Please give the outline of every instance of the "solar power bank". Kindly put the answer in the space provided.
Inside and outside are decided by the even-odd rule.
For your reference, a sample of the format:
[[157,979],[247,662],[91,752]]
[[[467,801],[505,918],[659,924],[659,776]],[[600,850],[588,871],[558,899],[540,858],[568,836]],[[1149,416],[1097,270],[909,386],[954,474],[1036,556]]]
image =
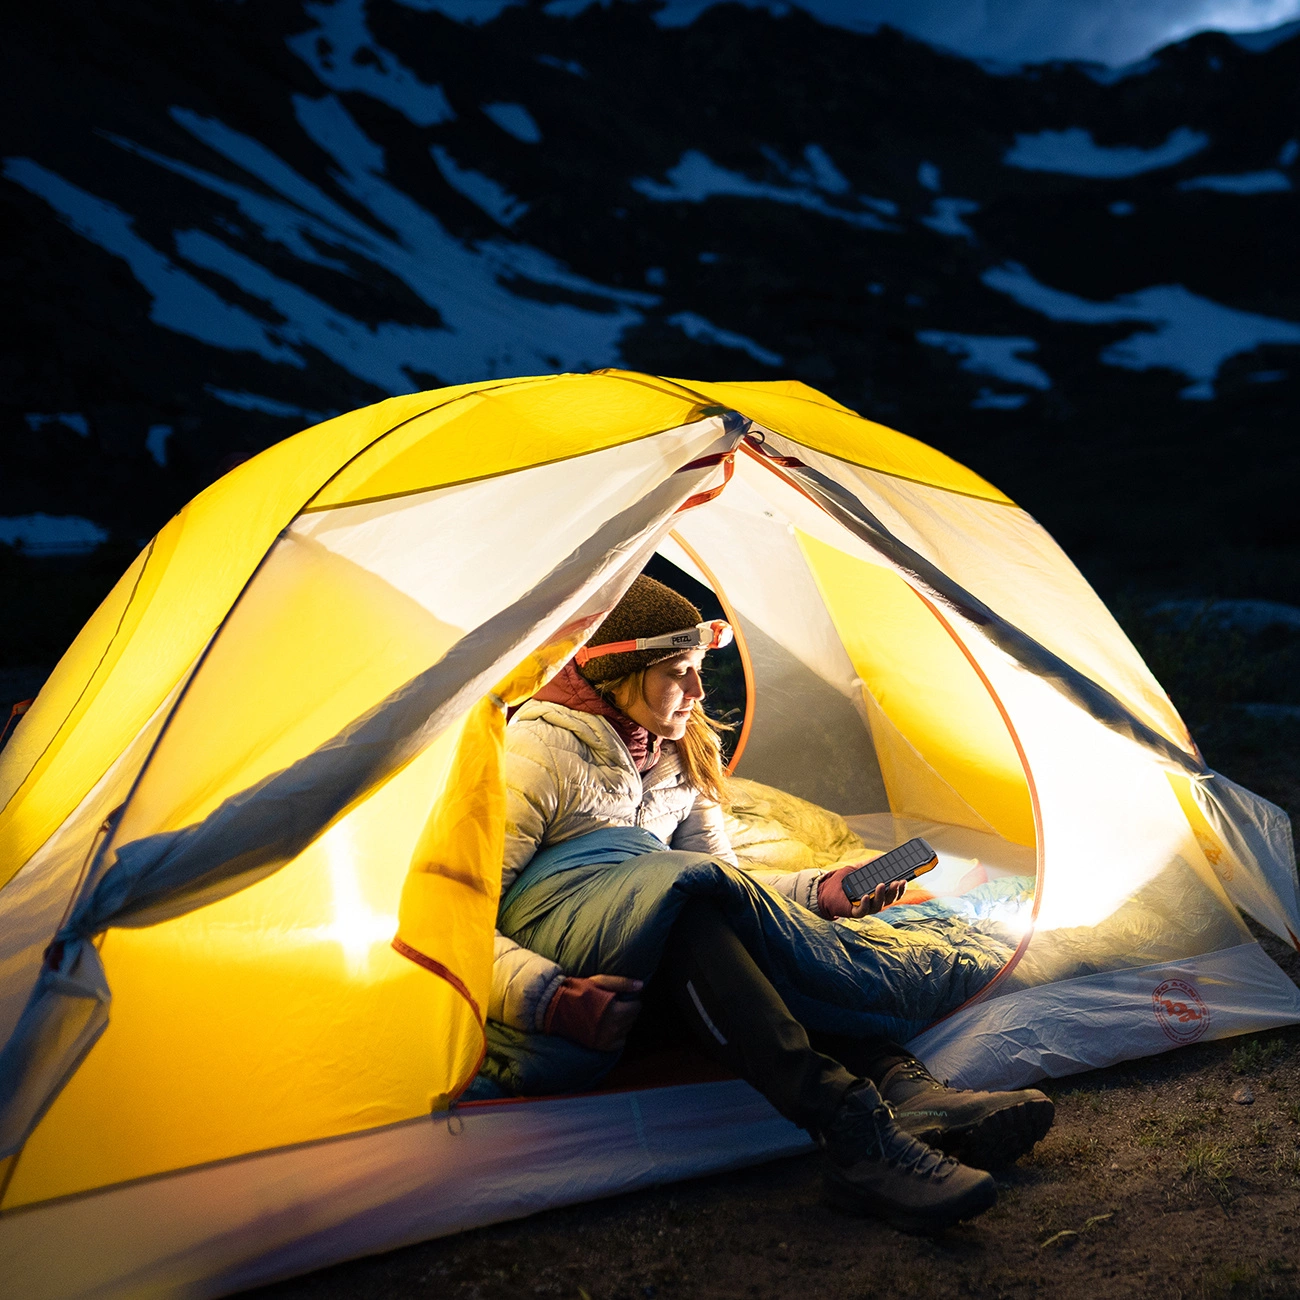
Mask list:
[[854,903],[872,892],[878,885],[897,880],[909,881],[933,869],[938,863],[937,853],[927,841],[915,837],[845,876],[842,883],[846,896]]

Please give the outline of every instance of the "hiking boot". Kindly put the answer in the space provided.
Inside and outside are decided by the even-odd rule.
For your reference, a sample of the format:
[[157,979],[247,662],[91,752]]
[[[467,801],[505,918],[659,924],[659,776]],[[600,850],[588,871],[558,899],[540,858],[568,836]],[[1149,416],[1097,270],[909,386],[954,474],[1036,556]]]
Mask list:
[[948,1088],[933,1077],[920,1062],[914,1059],[897,1064],[887,1071],[877,1087],[893,1111],[897,1125],[908,1134],[951,1155],[973,1168],[988,1169],[1007,1166],[1028,1152],[1052,1127],[1055,1104],[1036,1088],[1005,1092],[966,1091]]
[[828,1161],[823,1180],[827,1198],[841,1209],[876,1217],[901,1230],[914,1233],[935,1232],[986,1211],[996,1202],[996,1187],[991,1175],[966,1167],[908,1135],[895,1124],[889,1108],[870,1083],[849,1090],[824,1136]]

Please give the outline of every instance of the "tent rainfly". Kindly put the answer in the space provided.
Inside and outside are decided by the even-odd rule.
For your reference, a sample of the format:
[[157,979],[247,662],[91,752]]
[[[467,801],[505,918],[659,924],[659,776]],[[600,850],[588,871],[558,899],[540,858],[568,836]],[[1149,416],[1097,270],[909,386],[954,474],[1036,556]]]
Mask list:
[[145,548],[77,637],[0,758],[0,1272],[24,1297],[221,1295],[351,1257],[541,1209],[800,1151],[808,1140],[737,1079],[456,1105],[480,1067],[501,864],[505,707],[527,698],[563,664],[656,553],[715,591],[742,642],[748,701],[734,770],[843,814],[868,843],[887,848],[919,831],[936,843],[952,889],[971,861],[1032,880],[1032,900],[1006,919],[1021,935],[1012,959],[981,993],[910,1044],[935,1073],[967,1086],[1016,1086],[1214,1038],[1300,1021],[1298,991],[1252,939],[1237,909],[1293,944],[1300,925],[1290,824],[1280,810],[1208,769],[1170,701],[1096,594],[1040,525],[992,486],[949,458],[798,383],[698,383],[609,371],[479,383],[395,398],[303,431],[239,466],[193,500]]

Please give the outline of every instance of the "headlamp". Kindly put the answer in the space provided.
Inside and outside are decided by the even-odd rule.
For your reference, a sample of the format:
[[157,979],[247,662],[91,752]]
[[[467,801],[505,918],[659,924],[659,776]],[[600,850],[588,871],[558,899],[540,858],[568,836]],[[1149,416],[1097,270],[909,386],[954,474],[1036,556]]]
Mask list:
[[700,623],[693,627],[656,636],[583,647],[576,652],[576,661],[581,666],[593,658],[611,654],[661,649],[685,653],[699,649],[712,650],[727,646],[734,640],[734,633],[730,624],[722,619]]

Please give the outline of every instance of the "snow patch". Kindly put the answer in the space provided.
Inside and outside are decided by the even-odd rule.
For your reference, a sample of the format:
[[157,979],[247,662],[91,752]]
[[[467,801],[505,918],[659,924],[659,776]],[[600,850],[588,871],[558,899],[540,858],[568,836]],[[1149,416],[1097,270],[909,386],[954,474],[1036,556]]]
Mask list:
[[167,463],[167,444],[174,431],[173,425],[161,423],[149,426],[145,442],[146,449],[157,464],[161,467],[165,467]]
[[[213,119],[176,108],[171,116],[196,138],[248,175],[245,184],[116,138],[117,145],[232,202],[245,223],[304,262],[352,275],[359,259],[397,277],[437,313],[442,324],[430,326],[356,320],[255,259],[258,240],[242,249],[237,231],[180,230],[173,235],[174,257],[152,246],[137,233],[131,216],[26,158],[6,159],[4,174],[42,198],[77,232],[125,260],[152,298],[151,317],[157,324],[211,345],[302,368],[313,350],[386,393],[407,392],[427,385],[429,375],[447,383],[564,369],[587,370],[618,363],[622,332],[644,318],[636,308],[656,305],[656,296],[601,285],[581,276],[537,248],[500,239],[466,245],[452,236],[433,215],[386,179],[383,150],[361,130],[336,97],[295,97],[294,107],[303,130],[335,161],[334,182],[358,207],[346,208],[261,144]],[[185,263],[214,273],[267,306],[264,317],[227,301],[185,269]],[[510,292],[516,279],[584,295],[587,303],[543,302]]]
[[1300,706],[1277,703],[1241,703],[1235,706],[1240,712],[1253,719],[1258,720],[1293,724],[1300,723]]
[[1289,178],[1280,170],[1266,170],[1248,173],[1199,176],[1180,182],[1177,188],[1184,191],[1206,190],[1224,193],[1248,195],[1289,191],[1292,187]]
[[981,278],[985,285],[1008,296],[1021,305],[1056,321],[1094,325],[1136,323],[1149,326],[1103,349],[1099,359],[1105,364],[1141,371],[1156,368],[1167,368],[1185,375],[1191,382],[1179,395],[1186,399],[1203,400],[1215,397],[1213,383],[1223,362],[1265,344],[1300,346],[1300,323],[1239,311],[1194,294],[1181,285],[1154,286],[1107,302],[1093,301],[1040,284],[1023,265],[1008,264],[987,270]]
[[1163,601],[1149,608],[1148,614],[1169,620],[1179,627],[1187,627],[1195,623],[1241,631],[1252,635],[1280,626],[1300,633],[1300,607],[1279,602],[1246,599],[1242,600],[1175,600]]
[[376,43],[366,24],[365,0],[334,0],[332,4],[308,3],[303,12],[317,23],[313,29],[287,38],[288,48],[309,66],[324,86],[338,93],[353,91],[364,93],[402,113],[414,126],[427,127],[454,120],[456,116],[441,86],[424,83],[392,53]]
[[1026,405],[1029,399],[1027,395],[1022,393],[997,393],[987,388],[981,388],[977,397],[971,401],[970,405],[972,409],[1012,410],[1019,409]]
[[1044,390],[1051,387],[1050,377],[1038,366],[1022,358],[1019,354],[1037,352],[1038,344],[1032,338],[977,335],[923,329],[916,334],[918,341],[927,346],[939,348],[961,359],[960,368],[971,373],[996,377],[1007,382]]
[[761,363],[775,367],[784,364],[782,355],[768,350],[744,335],[721,329],[699,315],[689,312],[682,312],[668,318],[667,323],[681,329],[692,341],[736,349],[745,352]]
[[89,436],[89,426],[85,416],[79,413],[25,413],[25,421],[33,432],[52,424],[61,424],[75,432],[84,438]]
[[261,395],[241,390],[229,390],[210,385],[204,385],[205,392],[225,404],[241,410],[254,411],[279,417],[303,420],[308,425],[318,424],[335,416],[339,412],[317,412]]
[[[812,172],[808,174],[809,185],[784,186],[755,181],[741,173],[725,169],[698,150],[688,150],[666,174],[667,184],[645,177],[633,179],[630,185],[645,197],[657,202],[702,202],[715,197],[733,197],[767,200],[800,207],[861,228],[888,230],[895,229],[873,214],[833,206],[811,186]],[[786,168],[787,173],[794,179],[801,171]]]
[[434,145],[430,152],[440,172],[449,185],[500,224],[508,228],[527,212],[528,206],[507,191],[493,179],[479,172],[459,166],[443,146]]
[[489,23],[507,8],[521,4],[524,0],[396,0],[404,7],[421,12],[437,12],[457,22],[474,25]]
[[917,180],[922,187],[933,192],[938,193],[941,189],[941,174],[939,168],[934,163],[927,161],[922,161],[918,168]]
[[897,217],[899,213],[899,205],[892,200],[863,195],[858,195],[859,203],[885,216],[892,217]]
[[819,145],[811,144],[805,147],[804,155],[812,181],[816,188],[831,194],[847,194],[851,188],[850,183],[839,170],[825,150]]
[[589,74],[583,65],[573,60],[565,60],[549,54],[540,54],[536,56],[536,61],[542,65],[566,72],[577,77],[584,78]]
[[109,533],[87,518],[75,516],[53,516],[40,512],[22,516],[0,517],[0,543],[34,554],[53,555],[86,554],[108,540]]
[[1032,135],[1018,133],[1015,144],[1004,156],[1003,163],[1020,169],[1095,178],[1124,178],[1175,165],[1202,150],[1209,142],[1209,136],[1183,126],[1172,131],[1163,144],[1150,148],[1135,146],[1103,146],[1095,143],[1090,132],[1075,126],[1063,131],[1045,130]]
[[1291,167],[1300,155],[1300,140],[1292,139],[1284,144],[1278,154],[1277,163],[1279,167]]
[[523,143],[536,144],[542,140],[541,130],[527,109],[522,104],[516,103],[501,102],[481,105],[482,111],[502,130]]
[[152,297],[150,320],[163,327],[223,349],[254,352],[269,360],[301,367],[304,363],[297,353],[274,336],[269,326],[240,307],[230,304],[136,234],[132,218],[115,206],[84,191],[29,158],[9,158],[4,161],[4,176],[46,201],[73,230],[125,261],[138,281]]
[[931,213],[920,218],[922,224],[941,235],[963,238],[976,243],[976,233],[966,223],[963,218],[978,211],[981,204],[972,200],[959,198],[941,197],[933,201]]
[[1130,78],[1144,75],[1157,69],[1160,65],[1157,58],[1151,56],[1114,67],[1092,62],[1081,64],[1081,69],[1089,78],[1101,85],[1110,86]]

